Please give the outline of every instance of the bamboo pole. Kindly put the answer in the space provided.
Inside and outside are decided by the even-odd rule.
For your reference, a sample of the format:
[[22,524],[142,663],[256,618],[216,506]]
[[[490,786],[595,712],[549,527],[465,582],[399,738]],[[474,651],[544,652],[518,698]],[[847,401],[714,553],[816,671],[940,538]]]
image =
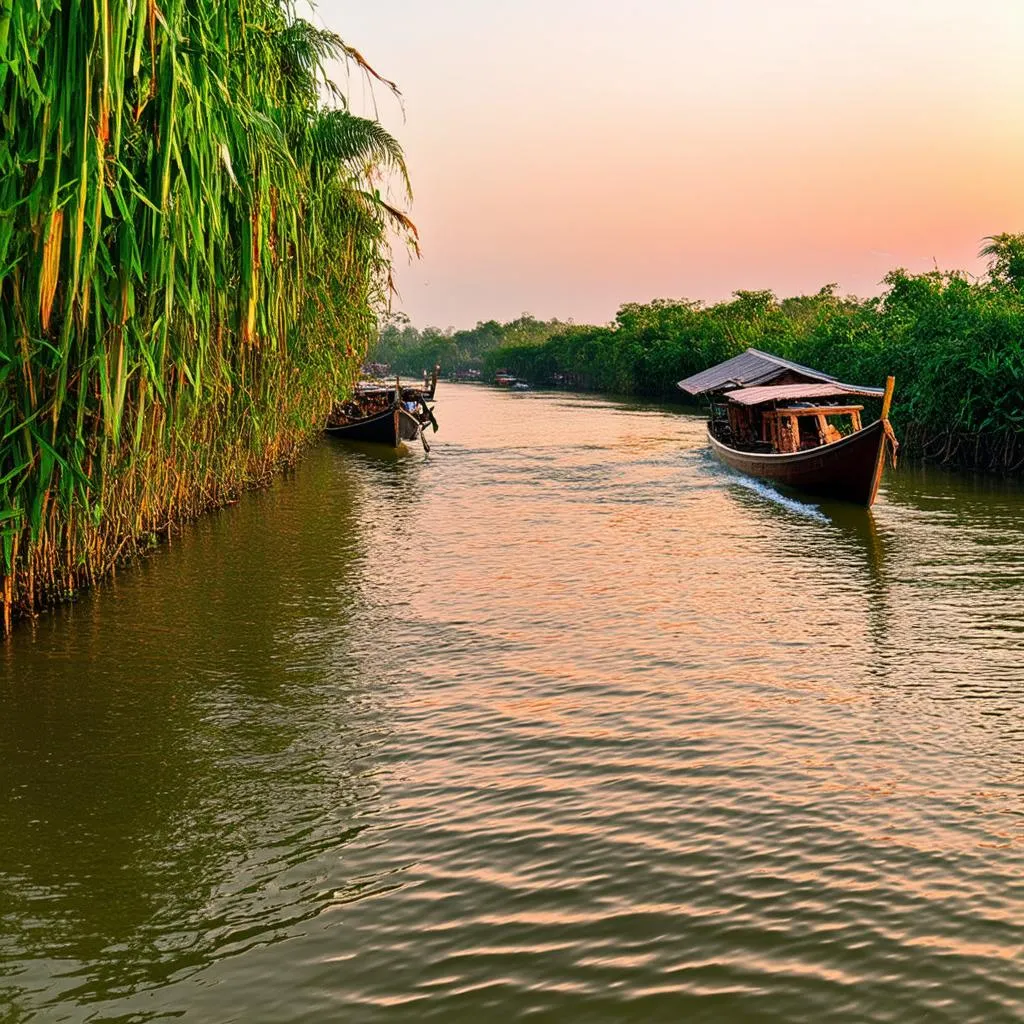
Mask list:
[[890,375],[887,378],[880,419],[887,422],[894,390],[895,377]]
[[891,374],[887,378],[880,419],[885,431],[879,445],[870,498],[868,503],[869,507],[874,503],[880,484],[884,466],[886,449],[890,437],[894,438],[888,419],[893,395],[895,379]]

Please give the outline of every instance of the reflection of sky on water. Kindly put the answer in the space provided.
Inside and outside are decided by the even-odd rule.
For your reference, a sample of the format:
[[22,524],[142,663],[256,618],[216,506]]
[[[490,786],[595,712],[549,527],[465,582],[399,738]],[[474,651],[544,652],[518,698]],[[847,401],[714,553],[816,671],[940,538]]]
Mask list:
[[825,503],[810,507],[745,486],[704,452],[700,419],[622,402],[447,386],[439,396],[440,433],[430,456],[322,445],[290,480],[202,523],[94,597],[21,633],[3,654],[0,738],[12,798],[0,807],[7,929],[0,948],[21,1005],[86,1016],[190,1011],[199,1019],[449,1019],[489,1012],[655,1019],[712,1011],[727,1017],[903,1020],[923,1015],[1011,1019],[1019,942],[1021,741],[1022,491],[1009,485],[981,487],[929,471],[894,474],[873,512]]

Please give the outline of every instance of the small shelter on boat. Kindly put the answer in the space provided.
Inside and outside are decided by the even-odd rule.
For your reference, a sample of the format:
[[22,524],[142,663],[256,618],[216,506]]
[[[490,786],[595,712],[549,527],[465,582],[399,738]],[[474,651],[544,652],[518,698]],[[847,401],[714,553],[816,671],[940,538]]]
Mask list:
[[754,348],[749,348],[741,354],[678,382],[679,388],[694,396],[727,391],[736,388],[772,384],[806,383],[810,382],[836,384],[836,378],[819,371]]

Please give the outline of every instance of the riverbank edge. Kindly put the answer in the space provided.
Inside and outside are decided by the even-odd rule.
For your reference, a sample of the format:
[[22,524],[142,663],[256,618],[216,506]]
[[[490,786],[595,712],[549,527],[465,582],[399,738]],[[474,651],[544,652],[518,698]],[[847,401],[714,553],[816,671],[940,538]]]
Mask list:
[[50,590],[41,595],[36,589],[29,570],[16,564],[14,571],[0,578],[0,640],[6,640],[20,626],[60,607],[75,603],[79,598],[101,586],[122,570],[129,568],[170,541],[172,537],[200,519],[234,505],[246,494],[268,489],[280,477],[294,470],[308,451],[322,439],[321,427],[312,427],[307,434],[294,438],[277,454],[264,453],[256,462],[258,468],[227,484],[216,495],[186,506],[184,511],[168,515],[165,522],[148,524],[139,531],[128,531],[115,537],[112,546],[114,553],[99,567],[87,563],[70,569],[65,587],[58,591]]

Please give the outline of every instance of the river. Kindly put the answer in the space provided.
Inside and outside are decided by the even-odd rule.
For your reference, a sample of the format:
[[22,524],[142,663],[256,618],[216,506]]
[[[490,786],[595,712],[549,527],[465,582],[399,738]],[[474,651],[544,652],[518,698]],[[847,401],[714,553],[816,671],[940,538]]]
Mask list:
[[671,409],[576,395],[511,392],[441,384],[432,452],[383,453],[324,442],[289,477],[194,526],[78,603],[20,627],[0,654],[0,1021],[437,1021],[532,1018],[555,1021],[1012,1021],[1024,1018],[1024,488],[915,466],[889,473],[874,511],[797,501],[734,475],[706,452],[700,418]]

